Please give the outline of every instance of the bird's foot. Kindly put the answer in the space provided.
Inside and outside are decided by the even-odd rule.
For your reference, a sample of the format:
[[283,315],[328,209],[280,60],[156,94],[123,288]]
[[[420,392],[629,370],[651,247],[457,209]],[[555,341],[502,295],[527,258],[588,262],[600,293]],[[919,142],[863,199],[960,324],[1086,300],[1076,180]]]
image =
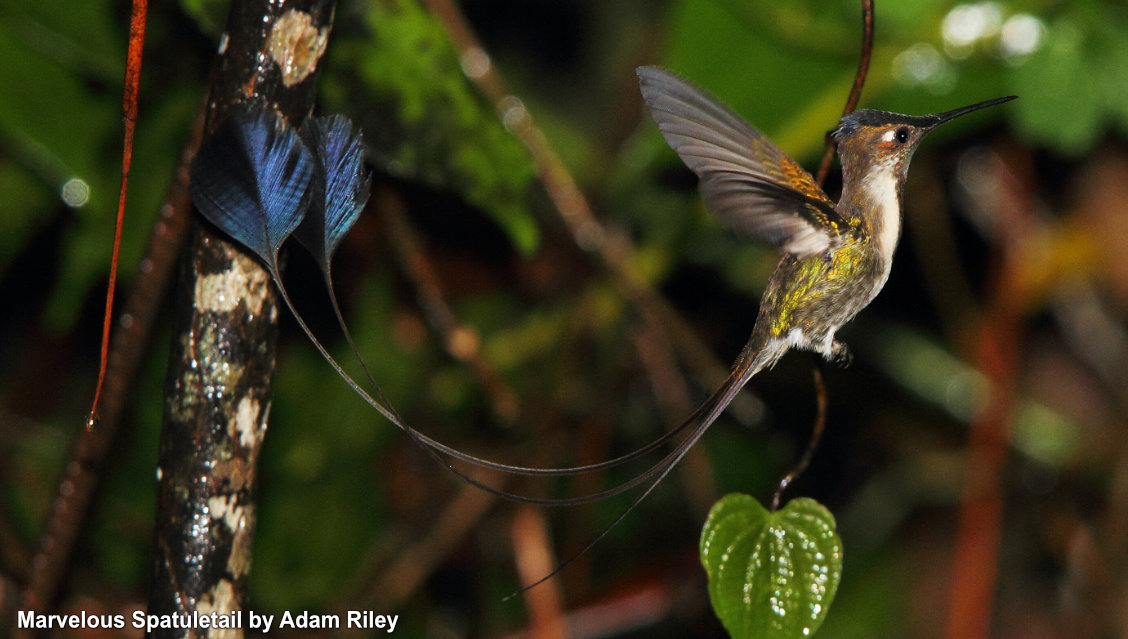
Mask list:
[[853,355],[847,345],[839,341],[834,341],[832,345],[829,360],[836,365],[842,368],[848,367],[853,362]]

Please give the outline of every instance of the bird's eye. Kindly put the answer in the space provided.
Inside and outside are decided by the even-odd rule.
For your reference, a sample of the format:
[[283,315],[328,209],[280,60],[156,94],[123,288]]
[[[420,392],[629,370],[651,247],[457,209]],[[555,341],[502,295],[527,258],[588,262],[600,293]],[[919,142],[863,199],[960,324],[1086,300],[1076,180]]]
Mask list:
[[909,139],[909,128],[903,127],[896,130],[894,135],[894,139],[900,144],[905,144]]

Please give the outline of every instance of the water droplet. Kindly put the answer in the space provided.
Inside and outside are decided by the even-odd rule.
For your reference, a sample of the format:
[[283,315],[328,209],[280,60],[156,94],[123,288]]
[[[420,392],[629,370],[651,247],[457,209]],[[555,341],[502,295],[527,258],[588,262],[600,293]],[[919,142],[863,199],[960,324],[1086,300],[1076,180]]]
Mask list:
[[65,182],[61,187],[60,196],[66,205],[72,208],[78,208],[84,206],[90,200],[90,188],[87,182],[78,177],[73,177]]
[[521,100],[513,95],[504,97],[501,101],[502,119],[504,127],[511,133],[515,131],[516,127],[524,121],[527,116],[527,112]]
[[465,52],[461,57],[461,66],[465,74],[472,79],[478,79],[485,75],[489,71],[491,64],[491,60],[482,48],[472,47]]

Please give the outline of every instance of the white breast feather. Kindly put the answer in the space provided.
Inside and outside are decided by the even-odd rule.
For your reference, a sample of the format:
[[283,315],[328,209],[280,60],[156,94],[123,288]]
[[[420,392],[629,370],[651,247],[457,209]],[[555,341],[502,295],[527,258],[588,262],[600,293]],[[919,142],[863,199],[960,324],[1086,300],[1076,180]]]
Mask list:
[[899,237],[901,220],[894,161],[890,161],[875,168],[863,182],[862,186],[864,195],[875,208],[877,212],[875,223],[876,236],[874,238],[878,252],[883,256],[888,269]]

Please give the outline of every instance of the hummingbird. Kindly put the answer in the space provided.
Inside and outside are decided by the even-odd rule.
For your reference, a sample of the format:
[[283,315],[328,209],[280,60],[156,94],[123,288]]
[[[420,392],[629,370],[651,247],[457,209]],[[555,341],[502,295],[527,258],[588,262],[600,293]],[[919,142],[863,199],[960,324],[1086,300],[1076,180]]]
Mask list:
[[699,192],[707,208],[736,233],[775,245],[783,253],[766,286],[751,336],[733,366],[729,377],[676,431],[693,425],[691,432],[661,464],[659,480],[707,430],[755,374],[772,366],[790,349],[813,351],[831,361],[849,363],[849,349],[835,337],[838,330],[873,300],[887,281],[901,230],[904,186],[911,157],[922,140],[937,126],[968,113],[1017,98],[1009,95],[940,113],[918,117],[864,108],[843,116],[831,134],[837,145],[844,185],[836,205],[801,166],[723,103],[669,71],[646,66],[638,68],[642,97],[666,141],[699,178]]

